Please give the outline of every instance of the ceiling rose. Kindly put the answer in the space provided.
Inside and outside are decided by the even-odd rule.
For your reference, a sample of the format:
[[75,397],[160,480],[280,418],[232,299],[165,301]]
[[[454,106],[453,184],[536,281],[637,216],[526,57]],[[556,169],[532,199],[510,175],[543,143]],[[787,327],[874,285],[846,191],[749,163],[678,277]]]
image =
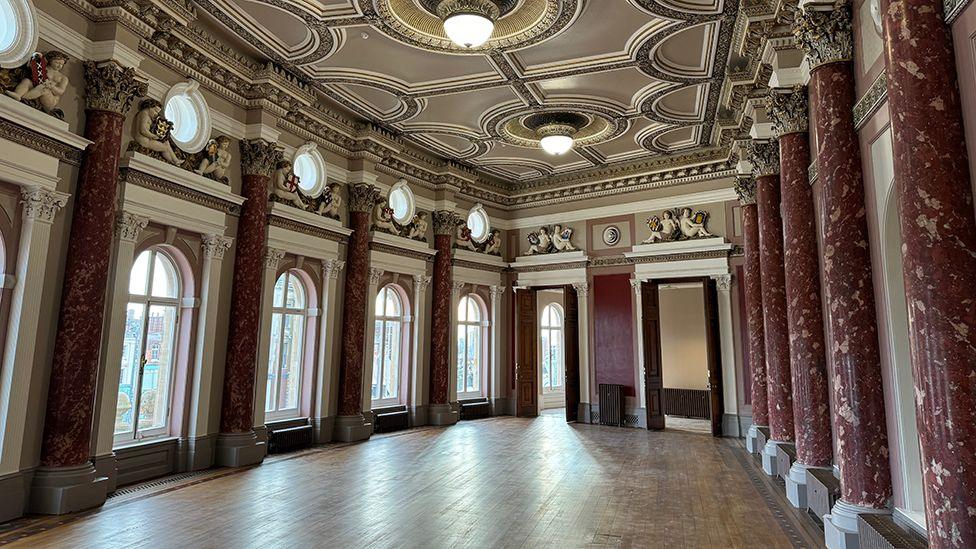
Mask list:
[[444,31],[455,44],[468,48],[479,47],[489,40],[494,30],[494,23],[501,14],[498,0],[441,0],[437,6],[436,13],[442,20],[444,25]]
[[548,112],[530,115],[523,120],[523,125],[527,128],[534,131],[539,138],[540,145],[548,154],[559,155],[564,154],[573,148],[574,142],[574,137],[580,130],[588,125],[590,119],[580,114],[568,112]]

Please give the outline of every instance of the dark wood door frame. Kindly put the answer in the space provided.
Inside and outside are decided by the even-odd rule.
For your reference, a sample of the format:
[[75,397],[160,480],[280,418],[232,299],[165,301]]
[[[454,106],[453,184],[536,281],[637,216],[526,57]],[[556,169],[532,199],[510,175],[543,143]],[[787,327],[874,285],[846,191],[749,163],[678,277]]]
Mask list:
[[538,413],[538,326],[536,299],[536,290],[532,288],[522,289],[515,289],[515,298],[516,317],[518,321],[517,333],[516,368],[516,417],[536,417]]
[[662,406],[663,386],[661,355],[659,298],[658,292],[660,284],[671,284],[695,282],[701,282],[703,287],[706,336],[706,353],[708,370],[711,424],[713,436],[722,436],[722,418],[724,413],[721,362],[721,346],[716,282],[709,277],[679,277],[655,279],[641,282],[643,350],[645,370],[644,375],[647,422],[647,429],[663,429],[665,422]]
[[565,372],[564,376],[565,404],[566,422],[573,422],[578,421],[579,405],[581,399],[580,388],[579,314],[577,290],[571,285],[566,285],[563,290],[565,310],[564,329],[564,362]]

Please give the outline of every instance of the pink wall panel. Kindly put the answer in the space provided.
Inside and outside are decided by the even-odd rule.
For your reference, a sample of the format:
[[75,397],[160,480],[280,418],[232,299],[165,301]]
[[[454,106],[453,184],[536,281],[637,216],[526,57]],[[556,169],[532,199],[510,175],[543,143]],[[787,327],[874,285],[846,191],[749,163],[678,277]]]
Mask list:
[[594,328],[594,358],[596,382],[619,384],[625,386],[624,392],[625,396],[636,396],[634,373],[634,345],[635,333],[633,323],[634,315],[629,273],[593,276],[594,308],[593,316]]

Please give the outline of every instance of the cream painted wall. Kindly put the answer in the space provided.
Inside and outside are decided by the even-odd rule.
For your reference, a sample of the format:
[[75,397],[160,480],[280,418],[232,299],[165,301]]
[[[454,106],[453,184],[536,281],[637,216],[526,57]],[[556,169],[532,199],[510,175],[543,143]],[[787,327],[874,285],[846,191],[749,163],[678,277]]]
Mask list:
[[663,374],[664,387],[669,388],[698,389],[706,389],[708,380],[703,289],[700,284],[688,285],[661,286],[659,296]]

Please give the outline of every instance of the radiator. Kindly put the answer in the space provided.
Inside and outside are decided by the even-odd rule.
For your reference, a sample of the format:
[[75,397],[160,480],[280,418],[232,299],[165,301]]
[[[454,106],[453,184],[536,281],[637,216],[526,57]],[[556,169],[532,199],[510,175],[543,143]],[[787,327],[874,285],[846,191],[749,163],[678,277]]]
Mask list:
[[921,549],[929,547],[927,540],[914,531],[897,524],[893,518],[889,515],[861,514],[858,518],[859,545],[861,549]]
[[462,401],[460,403],[460,419],[465,420],[469,420],[487,418],[490,416],[490,406],[487,399],[474,399],[476,400]]
[[623,426],[623,402],[622,392],[623,386],[618,384],[599,384],[599,402],[600,424],[605,425]]
[[819,520],[822,520],[823,515],[828,514],[836,501],[840,496],[840,484],[838,479],[834,475],[832,470],[816,469],[811,468],[807,470],[808,511]]
[[699,419],[711,419],[710,406],[710,390],[704,390],[669,388],[664,388],[663,403],[664,414],[668,415]]
[[302,425],[300,426],[291,427],[275,430],[268,431],[268,453],[271,454],[287,452],[311,446],[313,444],[314,434],[311,425]]
[[409,415],[404,406],[398,408],[379,410],[374,410],[374,423],[373,421],[374,432],[379,433],[392,432],[409,428]]

